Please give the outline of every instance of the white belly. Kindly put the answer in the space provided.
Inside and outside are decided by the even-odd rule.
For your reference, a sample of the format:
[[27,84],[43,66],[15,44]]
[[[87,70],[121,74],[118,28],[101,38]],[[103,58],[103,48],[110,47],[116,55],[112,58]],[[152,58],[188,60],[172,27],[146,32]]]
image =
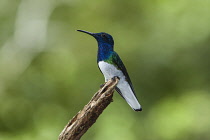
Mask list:
[[106,82],[112,78],[116,76],[117,76],[121,79],[120,80],[124,78],[125,78],[125,77],[122,72],[122,71],[119,70],[113,65],[103,61],[100,61],[98,64],[99,67],[105,78],[105,82]]
[[124,98],[128,103],[134,110],[138,110],[142,107],[141,106],[135,96],[132,89],[131,88],[131,87],[127,81],[126,80],[124,74],[113,65],[103,61],[100,61],[98,64],[99,67],[105,78],[105,82],[106,82],[112,78],[116,76],[117,76],[121,79],[120,80],[117,85],[117,86],[120,90],[121,93]]

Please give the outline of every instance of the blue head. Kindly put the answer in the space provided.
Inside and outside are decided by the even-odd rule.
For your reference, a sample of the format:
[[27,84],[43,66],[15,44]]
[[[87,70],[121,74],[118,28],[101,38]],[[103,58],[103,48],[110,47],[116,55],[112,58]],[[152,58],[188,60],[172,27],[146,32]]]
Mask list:
[[98,62],[101,61],[109,59],[109,58],[111,55],[113,51],[114,41],[111,35],[108,34],[103,32],[97,33],[92,33],[87,31],[81,30],[76,30],[82,32],[83,32],[92,36],[97,40],[98,44],[98,58],[97,60]]
[[103,32],[97,33],[92,33],[87,31],[81,30],[76,30],[82,32],[83,32],[92,36],[97,40],[99,48],[100,47],[109,47],[113,49],[114,43],[114,41],[111,35],[107,33]]

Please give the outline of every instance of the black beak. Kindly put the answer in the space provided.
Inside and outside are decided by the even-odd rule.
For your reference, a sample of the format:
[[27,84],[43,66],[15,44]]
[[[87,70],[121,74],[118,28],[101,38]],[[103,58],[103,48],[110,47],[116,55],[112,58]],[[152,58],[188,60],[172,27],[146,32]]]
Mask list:
[[85,33],[90,35],[94,37],[95,37],[95,33],[92,33],[87,31],[81,30],[77,30],[77,31]]

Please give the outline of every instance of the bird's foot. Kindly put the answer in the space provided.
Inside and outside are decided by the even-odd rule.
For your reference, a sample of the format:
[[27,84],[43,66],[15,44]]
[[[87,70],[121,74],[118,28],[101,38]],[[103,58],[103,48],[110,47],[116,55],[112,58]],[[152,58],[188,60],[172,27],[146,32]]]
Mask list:
[[106,84],[101,84],[100,87],[101,88]]
[[119,80],[121,79],[117,76],[115,76],[111,79],[114,80],[117,78]]

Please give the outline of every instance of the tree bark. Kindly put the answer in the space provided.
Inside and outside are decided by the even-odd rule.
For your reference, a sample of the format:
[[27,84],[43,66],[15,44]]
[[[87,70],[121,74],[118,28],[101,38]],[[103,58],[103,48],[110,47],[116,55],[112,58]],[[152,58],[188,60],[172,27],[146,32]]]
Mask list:
[[115,87],[119,81],[119,78],[115,77],[114,78],[105,83],[105,85],[97,91],[88,104],[84,106],[84,108],[75,115],[68,123],[60,134],[58,140],[79,140],[82,136],[96,121],[99,116],[108,105],[113,101],[112,99]]

